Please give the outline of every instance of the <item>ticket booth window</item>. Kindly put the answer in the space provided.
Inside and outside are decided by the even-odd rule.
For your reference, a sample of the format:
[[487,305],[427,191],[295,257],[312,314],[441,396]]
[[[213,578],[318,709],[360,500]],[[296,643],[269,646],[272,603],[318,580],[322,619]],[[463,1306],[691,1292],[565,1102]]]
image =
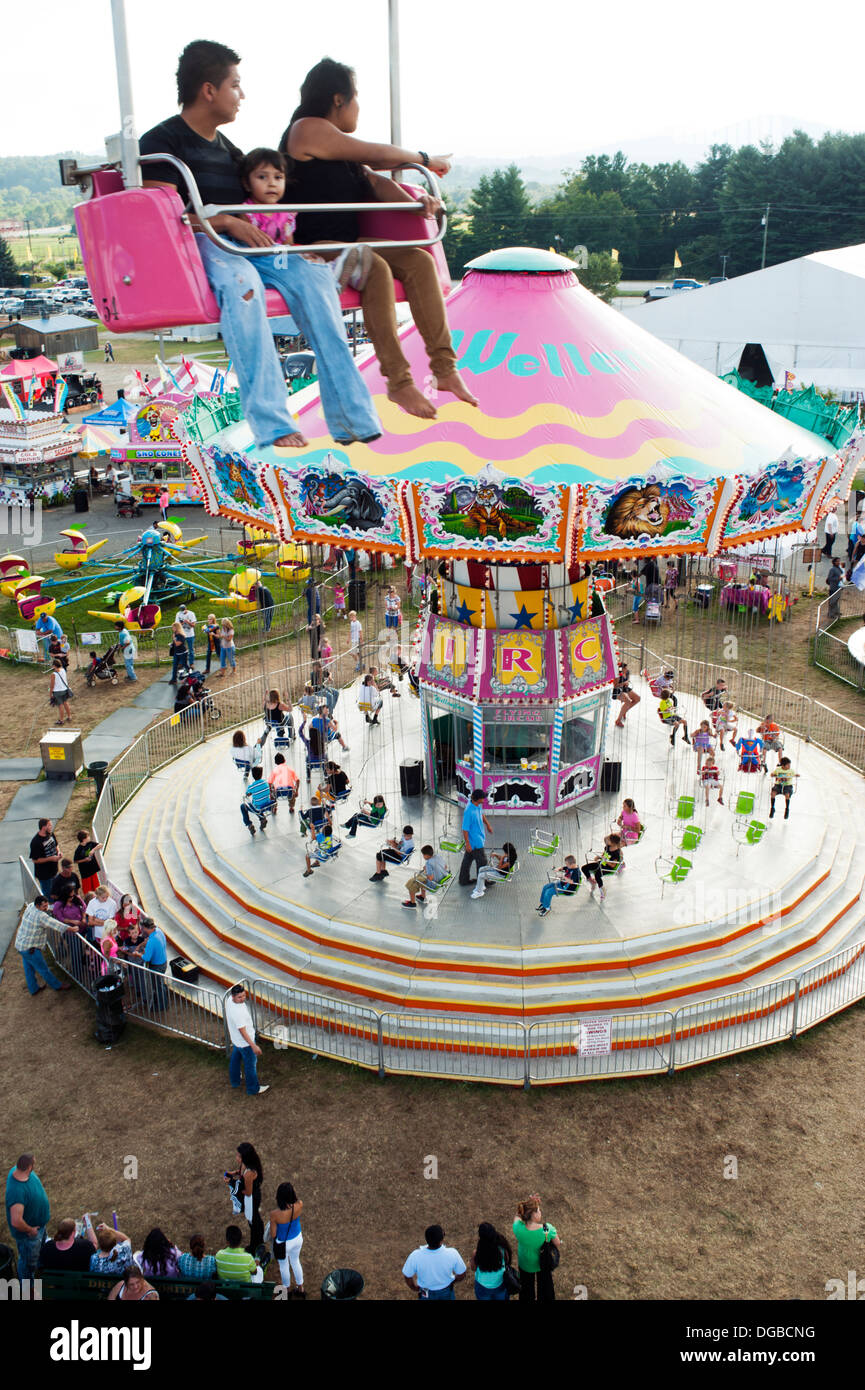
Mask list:
[[596,729],[598,710],[568,718],[563,725],[561,759],[562,765],[570,765],[579,763],[591,758],[596,751]]

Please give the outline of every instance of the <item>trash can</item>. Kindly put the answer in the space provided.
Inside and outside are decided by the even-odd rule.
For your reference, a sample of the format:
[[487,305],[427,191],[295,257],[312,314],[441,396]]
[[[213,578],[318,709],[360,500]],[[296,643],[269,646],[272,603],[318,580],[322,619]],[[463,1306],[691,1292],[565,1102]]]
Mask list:
[[422,795],[424,787],[423,764],[422,759],[406,759],[401,762],[399,771],[401,792],[404,797],[414,797]]
[[87,770],[88,775],[94,780],[97,800],[100,797],[106,781],[108,768],[108,761],[95,761],[88,765]]
[[348,608],[357,612],[365,611],[366,605],[366,580],[363,578],[350,580],[348,588]]
[[360,1273],[352,1269],[341,1268],[330,1272],[323,1281],[321,1287],[321,1297],[323,1301],[351,1301],[357,1298],[364,1289],[364,1279]]
[[697,606],[704,609],[708,609],[711,603],[714,593],[714,586],[710,585],[699,585],[696,589],[695,594]]
[[95,987],[97,1014],[97,1021],[95,1036],[100,1043],[111,1044],[117,1041],[124,1030],[126,1021],[122,1003],[125,987],[122,976],[115,972],[109,972],[98,980]]
[[66,728],[47,731],[40,740],[39,744],[43,767],[47,780],[74,780],[84,763],[81,731]]
[[89,499],[87,490],[82,488],[76,488],[73,495],[74,513],[87,513],[89,510]]

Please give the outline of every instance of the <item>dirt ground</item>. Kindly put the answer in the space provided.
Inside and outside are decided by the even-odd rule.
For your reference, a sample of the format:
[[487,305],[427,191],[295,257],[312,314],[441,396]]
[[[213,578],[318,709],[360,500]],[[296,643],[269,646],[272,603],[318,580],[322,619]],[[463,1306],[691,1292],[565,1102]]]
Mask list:
[[[38,757],[40,737],[53,725],[48,697],[48,677],[41,666],[13,665],[4,662],[0,668],[0,758]],[[103,681],[89,690],[82,675],[70,668],[70,685],[73,692],[73,727],[81,730],[85,737],[107,716],[130,702],[131,696],[165,674],[165,668],[138,668],[139,683],[134,688],[122,681],[122,665],[117,687]],[[66,812],[54,826],[64,846],[73,845],[76,830],[89,828],[90,816],[94,807],[92,781],[85,776],[79,779]],[[19,787],[25,783],[1,782],[0,787],[0,817],[4,814]],[[164,718],[166,713],[155,711],[155,718]]]
[[[221,1176],[241,1140],[254,1143],[264,1164],[264,1212],[274,1204],[276,1183],[291,1178],[305,1203],[303,1263],[310,1296],[331,1268],[347,1265],[363,1272],[368,1299],[409,1298],[400,1273],[402,1262],[434,1220],[467,1260],[481,1219],[508,1231],[517,1199],[536,1189],[564,1244],[556,1291],[565,1299],[583,1284],[590,1299],[824,1299],[826,1281],[860,1267],[863,1234],[861,1097],[865,1083],[865,1009],[860,1005],[796,1041],[665,1078],[520,1090],[412,1079],[387,1079],[298,1053],[265,1050],[260,1073],[273,1089],[258,1099],[230,1090],[224,1056],[131,1025],[115,1048],[107,1051],[93,1040],[94,1006],[82,993],[26,995],[19,959],[12,950],[3,984],[2,1036],[28,1039],[28,1064],[4,1101],[4,1163],[32,1149],[56,1219],[94,1209],[110,1222],[112,1209],[137,1247],[155,1223],[182,1247],[192,1230],[202,1229],[211,1250],[221,1247],[231,1208]],[[473,1297],[469,1280],[457,1297]],[[435,1159],[438,1177],[424,1177]]]

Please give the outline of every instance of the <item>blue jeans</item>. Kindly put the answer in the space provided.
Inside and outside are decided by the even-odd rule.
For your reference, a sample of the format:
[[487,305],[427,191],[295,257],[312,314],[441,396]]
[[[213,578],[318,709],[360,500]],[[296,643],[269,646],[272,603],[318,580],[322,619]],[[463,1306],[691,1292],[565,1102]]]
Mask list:
[[124,662],[126,673],[126,675],[130,681],[137,681],[137,677],[134,670],[134,659],[132,655],[124,655]]
[[242,1065],[248,1095],[258,1094],[260,1086],[257,1075],[257,1059],[252,1046],[239,1047],[233,1044],[229,1064],[229,1071],[231,1086],[236,1089],[240,1087]]
[[236,669],[236,660],[235,655],[237,647],[233,644],[228,647],[220,647],[220,669],[225,669],[226,665],[230,664],[232,669]]
[[259,819],[259,824],[263,828],[266,815],[268,811],[273,811],[273,806],[268,806],[260,810],[243,802],[240,806],[240,810],[245,828],[249,828],[251,823],[251,815],[257,815]]
[[188,637],[186,638],[188,653],[188,664],[191,669],[194,665],[195,660],[194,645],[194,637]]
[[166,973],[167,963],[155,964],[151,962],[148,967],[150,971],[154,972],[153,976],[145,977],[147,989],[147,1006],[155,1012],[161,1012],[165,1010],[168,1000],[167,990],[161,977]]
[[245,414],[257,444],[262,447],[298,430],[287,405],[287,392],[268,323],[262,284],[282,293],[299,328],[314,350],[318,366],[321,404],[332,437],[340,442],[381,434],[381,424],[348,345],[333,274],[328,266],[307,262],[298,254],[286,253],[248,259],[222,250],[201,233],[196,236],[207,278],[219,305],[221,332],[238,377]]
[[452,1283],[447,1288],[439,1290],[421,1290],[418,1295],[418,1298],[424,1301],[431,1300],[441,1301],[446,1300],[455,1301],[454,1287]]
[[509,1296],[504,1283],[495,1288],[491,1288],[481,1285],[475,1278],[474,1288],[475,1296],[478,1301],[507,1301]]
[[60,989],[61,983],[49,968],[40,949],[36,946],[20,952],[28,991],[33,996],[38,990],[37,975],[41,977],[49,987],[56,991]]
[[172,664],[171,683],[176,683],[178,678],[178,673],[181,668],[185,668],[189,666],[189,659],[188,652],[182,653],[172,652]]
[[18,1253],[17,1263],[19,1280],[31,1279],[35,1277],[39,1264],[42,1246],[45,1240],[46,1228],[43,1224],[38,1231],[36,1236],[29,1236],[13,1231]]
[[545,911],[550,909],[551,903],[556,893],[556,885],[553,883],[548,883],[541,888],[540,905]]

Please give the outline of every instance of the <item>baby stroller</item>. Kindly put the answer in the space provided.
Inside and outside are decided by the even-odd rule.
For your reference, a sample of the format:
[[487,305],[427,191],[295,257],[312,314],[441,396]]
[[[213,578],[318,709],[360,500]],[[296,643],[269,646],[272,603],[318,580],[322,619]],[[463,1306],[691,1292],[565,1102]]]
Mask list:
[[117,645],[111,645],[102,657],[95,651],[91,653],[90,664],[85,674],[86,685],[92,688],[95,680],[109,680],[114,685],[118,684],[115,666],[115,657],[118,649]]
[[182,668],[178,674],[178,684],[174,706],[174,713],[183,714],[198,708],[202,716],[207,714],[213,722],[221,718],[221,711],[213,701],[210,690],[204,683],[204,674],[194,669]]

